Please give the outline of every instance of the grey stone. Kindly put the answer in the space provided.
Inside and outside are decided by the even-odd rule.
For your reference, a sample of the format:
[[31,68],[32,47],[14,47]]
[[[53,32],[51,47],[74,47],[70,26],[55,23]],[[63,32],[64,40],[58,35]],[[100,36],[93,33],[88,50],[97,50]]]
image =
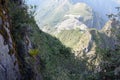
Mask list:
[[16,79],[18,76],[19,72],[18,71],[18,67],[15,66],[14,63],[16,59],[14,55],[13,56],[9,55],[9,50],[8,45],[4,45],[4,39],[2,35],[0,35],[0,80],[16,80]]
[[2,25],[2,18],[0,16],[0,25]]

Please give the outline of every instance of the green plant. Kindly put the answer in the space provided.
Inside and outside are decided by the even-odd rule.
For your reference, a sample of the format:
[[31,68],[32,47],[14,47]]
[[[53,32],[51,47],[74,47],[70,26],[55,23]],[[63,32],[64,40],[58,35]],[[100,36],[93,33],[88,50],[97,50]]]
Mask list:
[[30,55],[33,56],[34,56],[38,55],[39,51],[38,49],[30,49],[29,52]]

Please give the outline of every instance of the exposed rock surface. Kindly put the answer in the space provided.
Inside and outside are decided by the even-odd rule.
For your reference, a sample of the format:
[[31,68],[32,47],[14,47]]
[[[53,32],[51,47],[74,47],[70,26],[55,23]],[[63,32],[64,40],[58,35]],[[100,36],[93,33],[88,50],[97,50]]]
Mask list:
[[[9,17],[10,13],[9,15],[8,10],[7,6],[8,8],[7,2],[9,1],[5,0],[0,0],[0,80],[41,80],[42,78],[40,72],[38,70],[40,66],[40,60],[39,62],[40,58],[37,56],[31,56],[29,51],[32,49],[33,49],[33,45],[31,41],[28,33],[29,31],[30,30],[28,25],[22,26],[20,26],[24,28],[21,28],[20,34],[15,37],[12,36],[15,35],[12,33],[11,35],[11,30],[13,29],[13,25],[11,25],[11,18]],[[20,6],[19,9],[21,6],[22,0],[16,0],[15,2],[13,1],[11,2],[13,2],[18,5],[15,6]],[[17,38],[20,37],[22,38],[17,41],[16,37]],[[14,40],[12,39],[14,38]],[[29,28],[26,28],[27,27]]]
[[[82,37],[81,37],[80,42],[77,46],[79,45],[80,46],[76,49],[80,50],[80,51],[85,49],[86,47],[87,51],[86,53],[90,53],[91,51],[94,52],[95,54],[95,48],[98,47],[103,48],[114,49],[112,50],[116,49],[116,47],[120,44],[118,38],[119,33],[120,35],[120,26],[119,21],[117,21],[111,20],[113,21],[108,21],[101,31],[94,30],[90,30],[81,36],[84,36]],[[84,47],[82,47],[83,44]],[[81,47],[83,48],[80,48]],[[91,47],[91,50],[90,49]]]
[[6,5],[6,1],[8,0],[0,0],[0,80],[20,80],[20,76],[18,64],[18,59],[17,61],[16,55],[14,43],[12,39],[12,36],[10,32],[11,26],[10,27],[10,23],[9,19],[10,20],[8,15],[9,15],[7,11]]
[[108,21],[101,31],[103,33],[107,36],[108,36],[108,39],[103,39],[106,40],[106,44],[109,40],[110,41],[107,45],[112,49],[113,48],[114,49],[120,44],[119,40],[120,30],[120,22],[117,20],[113,20],[111,21],[112,20]]

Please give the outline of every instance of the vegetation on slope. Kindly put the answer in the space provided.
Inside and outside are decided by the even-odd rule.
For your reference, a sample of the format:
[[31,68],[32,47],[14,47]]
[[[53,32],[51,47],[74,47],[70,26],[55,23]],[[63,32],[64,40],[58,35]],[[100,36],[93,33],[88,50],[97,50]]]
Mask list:
[[[50,35],[41,31],[36,24],[33,17],[30,13],[27,12],[27,6],[23,3],[21,1],[15,2],[11,1],[9,5],[10,6],[9,9],[10,15],[12,22],[12,33],[14,40],[16,44],[17,55],[19,62],[21,77],[22,80],[36,80],[36,74],[37,72],[41,74],[40,76],[42,76],[42,79],[47,80],[77,80],[81,79],[82,80],[86,74],[83,74],[85,69],[87,69],[87,67],[84,60],[79,59],[75,58],[74,54],[70,52],[72,51],[71,50],[63,45],[57,38],[53,37]],[[31,40],[33,49],[32,48],[29,52],[28,50],[25,37],[28,36],[29,36],[30,40]],[[37,62],[39,63],[36,63]]]
[[75,44],[76,46],[79,41],[83,33],[81,33],[83,32],[78,29],[75,30],[64,30],[57,34],[56,37],[60,39],[60,41],[68,47],[73,48],[75,47]]
[[[41,58],[41,62],[42,60],[41,65],[42,65],[40,71],[41,71],[43,76],[45,80],[76,80],[81,79],[81,80],[85,77],[82,76],[85,75],[83,71],[86,69],[87,69],[87,67],[85,63],[87,62],[80,59],[75,58],[75,56],[74,55],[69,48],[67,48],[63,45],[62,44],[57,38],[53,37],[50,35],[46,33],[41,32],[37,29],[37,26],[35,30],[35,26],[34,28],[33,32],[34,31],[32,35],[33,38],[32,38],[34,42],[37,46],[39,50],[39,55]],[[38,32],[36,31],[38,30]]]
[[[84,57],[83,55],[84,59],[80,57],[75,57],[73,53],[71,53],[71,49],[66,47],[56,38],[48,34],[41,31],[36,24],[32,15],[27,11],[27,7],[25,4],[18,1],[19,2],[10,2],[9,7],[10,16],[12,20],[12,27],[13,25],[12,31],[13,37],[15,41],[18,55],[17,56],[19,60],[20,71],[22,75],[22,80],[36,80],[36,76],[34,76],[36,72],[40,73],[44,80],[102,80],[108,80],[120,79],[119,76],[120,74],[119,67],[120,59],[119,61],[120,52],[120,48],[119,46],[113,50],[106,48],[101,48],[100,46],[102,42],[101,40],[102,40],[104,41],[105,40],[99,37],[103,37],[103,35],[98,32],[99,31],[92,30],[91,35],[93,36],[93,40],[96,44],[96,48],[95,49],[97,57],[94,59],[92,63],[89,63],[88,60],[89,59],[86,55],[85,53]],[[67,45],[69,47],[74,47],[81,38],[82,33],[78,30],[72,30],[68,31],[64,31],[58,35],[63,43]],[[30,53],[28,50],[25,43],[26,43],[24,38],[26,35],[26,34],[29,36],[32,43],[33,51],[31,48]],[[94,62],[94,60],[96,60],[99,59],[99,66],[101,70],[95,73],[96,66]],[[105,38],[106,36],[109,40],[110,38],[104,34]],[[119,32],[117,36],[119,39]],[[37,64],[37,67],[35,67],[36,65],[34,64]],[[35,62],[38,61],[38,63]],[[36,70],[33,69],[35,68]],[[22,7],[21,5],[22,3]],[[94,33],[95,31],[95,35]]]
[[[77,46],[77,51],[75,51],[75,54],[82,54],[83,52],[83,56],[76,56],[79,58],[83,57],[83,61],[84,59],[86,60],[86,64],[88,67],[88,71],[86,71],[87,75],[88,76],[83,78],[86,80],[88,79],[93,80],[119,80],[120,78],[120,58],[119,60],[120,54],[120,27],[120,21],[114,18],[112,20],[107,22],[107,23],[103,29],[104,30],[99,31],[95,29],[91,29],[87,32],[83,33],[82,36],[79,34],[68,34],[70,35],[66,34],[72,31],[71,30],[67,31],[64,31],[58,34],[58,37],[62,43],[63,43],[71,48],[75,49]],[[72,42],[76,42],[78,44],[74,44],[74,47],[67,44]],[[73,41],[71,41],[69,40],[71,37]],[[73,38],[76,37],[76,39]],[[78,37],[81,36],[80,38]],[[73,31],[75,31],[74,29]],[[77,39],[79,40],[76,40]],[[86,40],[87,39],[89,40]]]

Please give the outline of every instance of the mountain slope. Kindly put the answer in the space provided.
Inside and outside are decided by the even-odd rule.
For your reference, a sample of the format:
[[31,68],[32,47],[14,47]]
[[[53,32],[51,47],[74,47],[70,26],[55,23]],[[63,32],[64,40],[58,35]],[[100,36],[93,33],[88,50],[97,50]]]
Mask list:
[[[73,30],[63,30],[60,33],[56,34],[56,37],[58,37],[62,43],[63,42],[66,46],[71,47],[73,50],[77,51],[80,50],[81,53],[81,50],[83,50],[83,49],[87,49],[88,51],[91,51],[88,48],[90,48],[89,46],[91,46],[91,49],[93,47],[95,48],[96,46],[93,46],[94,44],[102,48],[109,48],[109,49],[114,49],[116,45],[116,44],[120,44],[118,42],[116,42],[117,41],[117,38],[116,35],[119,35],[119,22],[116,21],[108,21],[106,24],[103,28],[102,30],[99,30],[99,31],[95,29],[88,29],[86,31],[83,32],[83,31],[80,30],[78,29],[78,30],[77,29],[75,30],[74,28]],[[68,45],[68,43],[71,43],[72,45]],[[72,42],[75,42],[72,44]],[[77,43],[77,44],[74,44],[74,43]],[[111,37],[109,38],[109,37]],[[96,43],[96,44],[95,43]]]
[[88,29],[84,31],[79,29],[69,30],[63,30],[59,33],[57,35],[60,39],[60,40],[40,30],[39,29],[36,23],[32,14],[33,13],[28,13],[27,8],[27,7],[22,0],[19,0],[15,1],[11,0],[7,2],[7,0],[0,0],[0,33],[0,80],[115,80],[120,79],[120,21],[113,19],[106,24],[104,28],[100,31],[99,31],[95,29]]
[[[0,47],[1,46],[0,52],[4,51],[5,56],[3,56],[3,52],[0,56],[0,58],[3,60],[0,60],[3,65],[6,65],[5,68],[7,71],[4,71],[4,67],[1,67],[0,65],[0,71],[3,73],[0,73],[0,79],[3,80],[17,80],[15,79],[22,80],[62,80],[60,79],[67,80],[73,80],[84,79],[83,76],[84,76],[83,73],[86,68],[87,70],[87,65],[86,67],[85,62],[80,59],[76,59],[73,53],[71,53],[71,49],[66,47],[56,38],[48,34],[41,31],[36,24],[36,23],[32,15],[27,13],[27,6],[24,5],[24,7],[20,5],[23,5],[21,0],[19,1],[15,1],[15,2],[11,0],[12,1],[8,3],[9,5],[9,7],[8,8],[11,21],[11,35],[13,36],[14,42],[14,46],[16,54],[15,55],[17,56],[14,56],[14,54],[6,52],[8,49],[7,46],[2,45],[4,44],[4,43],[3,39],[6,39],[4,40],[9,41],[10,36],[7,38],[0,38],[1,43]],[[11,61],[15,59],[17,59],[17,61]],[[19,68],[16,68],[15,65],[17,66],[17,64]],[[12,49],[10,45],[9,47],[10,49],[9,50]],[[16,73],[17,69],[19,74]],[[7,28],[4,33],[8,30]],[[4,63],[4,60],[8,60],[6,61]],[[82,65],[80,68],[79,66],[82,64]],[[4,30],[5,29],[1,30],[3,32]],[[5,46],[5,50],[3,49]],[[3,9],[3,8],[4,7],[0,8]],[[4,35],[3,33],[2,37]],[[14,9],[14,13],[13,11]],[[10,69],[10,73],[9,71]],[[20,73],[20,77],[19,75]]]
[[[54,31],[55,30],[51,28],[53,28],[57,25],[61,23],[61,21],[65,20],[64,19],[64,16],[69,14],[71,15],[75,15],[76,14],[75,11],[77,11],[77,15],[79,14],[83,19],[84,17],[84,20],[81,21],[90,28],[92,27],[93,28],[101,29],[102,27],[108,19],[106,15],[107,14],[116,13],[115,7],[119,6],[120,3],[118,1],[114,0],[106,0],[103,6],[103,1],[101,0],[64,0],[66,1],[62,0],[56,0],[48,1],[46,0],[39,4],[43,4],[42,3],[44,4],[40,6],[40,7],[36,13],[36,19],[38,26],[39,24],[40,29],[41,29],[46,32],[50,32],[49,33]],[[77,5],[77,4],[81,4],[82,5]],[[89,14],[89,19],[87,19],[88,17]],[[86,18],[86,20],[85,20],[85,16]],[[89,10],[88,8],[89,6]],[[91,11],[92,9],[92,13]],[[74,14],[73,12],[74,10]],[[87,14],[85,13],[87,12]],[[44,22],[43,20],[44,18]],[[72,13],[69,13],[70,12]],[[82,15],[83,14],[85,15]]]
[[[49,6],[43,7],[44,8],[39,10],[35,13],[37,14],[35,17],[38,22],[38,25],[41,27],[45,25],[52,26],[56,25],[58,21],[59,22],[61,20],[65,13],[69,10],[69,6],[71,5],[68,0],[57,0],[59,1],[55,0],[56,1],[52,1],[51,4],[47,3],[49,4],[45,3],[46,4]],[[44,19],[44,21],[41,20]],[[45,22],[47,23],[44,23]]]
[[[54,32],[54,27],[56,27],[65,20],[69,18],[71,19],[70,15],[71,16],[72,15],[73,17],[77,17],[78,20],[84,24],[88,26],[87,27],[91,28],[92,27],[99,29],[101,29],[102,25],[103,27],[104,22],[105,21],[100,18],[102,17],[98,17],[101,19],[97,19],[99,18],[95,16],[100,16],[95,12],[93,11],[95,10],[90,9],[92,8],[87,5],[88,4],[83,3],[79,2],[81,3],[72,4],[72,2],[68,0],[63,1],[61,0],[55,1],[57,0],[53,1],[53,5],[52,3],[51,5],[46,8],[46,7],[39,9],[38,10],[36,13],[35,19],[36,19],[38,26],[39,24],[40,29],[41,29],[46,32]],[[47,4],[49,5],[49,3]],[[97,24],[97,28],[96,26]]]
[[[65,32],[66,31],[61,31],[57,36],[61,42],[65,44],[67,46],[71,48],[72,48],[73,52],[77,58],[78,57],[79,57],[87,60],[89,68],[93,71],[93,70],[96,72],[92,74],[94,74],[93,77],[95,80],[100,79],[106,80],[107,79],[113,80],[114,79],[120,79],[119,74],[120,71],[118,70],[119,68],[119,58],[118,58],[120,55],[119,51],[120,45],[119,37],[120,35],[120,22],[116,20],[111,20],[113,21],[108,21],[105,26],[104,26],[102,30],[99,31],[95,29],[89,29],[83,33],[82,34],[81,36],[80,32],[78,34],[76,30],[77,35],[72,33],[74,31],[75,33],[75,30],[71,31],[70,30]],[[107,71],[105,73],[103,70],[103,69]],[[94,77],[94,75],[98,75],[97,77]],[[116,61],[115,63],[113,62]],[[104,74],[99,74],[102,73]],[[114,64],[114,68],[113,66]],[[119,71],[116,71],[117,70]]]

